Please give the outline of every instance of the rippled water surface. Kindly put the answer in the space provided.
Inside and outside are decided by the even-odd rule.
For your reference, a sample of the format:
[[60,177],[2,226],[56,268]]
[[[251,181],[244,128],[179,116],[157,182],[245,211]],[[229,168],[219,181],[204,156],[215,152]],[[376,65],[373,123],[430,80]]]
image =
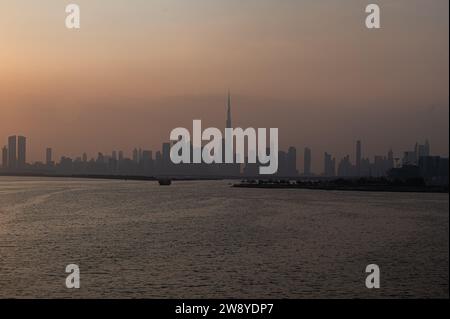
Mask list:
[[[0,177],[0,297],[33,297],[184,298],[210,297],[269,298],[292,298],[449,297],[448,277],[449,221],[449,194],[379,193],[339,192],[296,190],[234,189],[225,181],[201,182],[179,182],[164,188],[153,182],[115,181]],[[381,290],[365,289],[365,266],[373,262],[381,267]],[[65,266],[72,263],[78,264],[81,271],[81,290],[68,290],[65,286]]]

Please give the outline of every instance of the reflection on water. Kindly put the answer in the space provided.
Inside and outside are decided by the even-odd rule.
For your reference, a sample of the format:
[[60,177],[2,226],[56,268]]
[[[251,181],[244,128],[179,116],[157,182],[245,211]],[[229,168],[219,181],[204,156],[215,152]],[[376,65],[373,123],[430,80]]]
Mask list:
[[[233,189],[228,182],[178,182],[169,187],[161,187],[155,182],[109,181],[65,179],[44,179],[0,177],[0,297],[20,297],[198,298],[202,297],[219,298],[287,298],[448,297],[449,194],[368,193],[295,190]],[[368,290],[365,286],[365,266],[373,262],[381,267],[381,290]],[[81,272],[81,290],[65,289],[65,266],[72,263],[79,264]]]

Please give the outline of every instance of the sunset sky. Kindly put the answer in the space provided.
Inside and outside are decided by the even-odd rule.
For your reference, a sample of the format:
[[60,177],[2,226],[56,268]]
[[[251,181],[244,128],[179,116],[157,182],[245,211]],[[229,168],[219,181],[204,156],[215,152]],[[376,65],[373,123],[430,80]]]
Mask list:
[[[328,151],[338,158],[347,154],[354,156],[354,141],[363,140],[364,156],[384,154],[392,147],[397,156],[414,145],[416,140],[430,139],[432,152],[448,156],[449,100],[448,0],[346,1],[322,0],[72,0],[81,6],[81,30],[65,29],[65,6],[70,2],[58,0],[0,0],[0,148],[10,134],[22,134],[28,137],[30,160],[43,160],[45,147],[52,146],[56,155],[76,156],[85,151],[92,157],[99,151],[106,153],[121,149],[129,153],[135,147],[157,150],[173,128],[180,126],[191,128],[193,119],[202,119],[206,126],[225,126],[227,89],[233,91],[233,126],[251,127],[279,127],[281,147],[297,146],[301,158],[305,146],[312,147],[316,171],[321,171],[323,151]],[[373,2],[380,4],[382,30],[365,29],[365,5]]]

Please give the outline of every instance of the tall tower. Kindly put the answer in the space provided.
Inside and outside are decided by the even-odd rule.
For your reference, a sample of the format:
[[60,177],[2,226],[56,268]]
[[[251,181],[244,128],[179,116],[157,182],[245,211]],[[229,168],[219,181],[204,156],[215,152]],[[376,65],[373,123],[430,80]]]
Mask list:
[[394,168],[394,155],[392,149],[390,149],[388,153],[388,161],[389,169]]
[[356,165],[357,175],[359,176],[361,173],[361,160],[362,156],[361,147],[361,142],[359,139],[356,144]]
[[425,152],[424,156],[430,156],[430,144],[428,140],[428,138],[425,142],[424,149],[424,154]]
[[22,136],[18,136],[18,158],[17,156],[18,166],[20,168],[24,168],[26,164],[26,137]]
[[332,157],[332,155],[325,152],[324,157],[324,176],[329,177],[333,177],[336,175],[336,171],[335,158]]
[[8,165],[8,150],[6,146],[5,145],[2,149],[2,167],[3,169],[7,169]]
[[228,92],[227,109],[227,115],[226,128],[232,128],[231,110],[231,95],[229,90]]
[[307,147],[306,147],[304,151],[304,175],[306,176],[310,176],[311,174],[311,149]]
[[287,155],[287,166],[288,172],[287,172],[289,176],[296,176],[298,175],[297,166],[296,167],[297,161],[297,152],[295,147],[289,147]]
[[15,136],[10,136],[8,139],[8,168],[11,169],[16,169],[17,163],[17,137]]
[[46,151],[46,165],[50,166],[52,163],[52,148],[47,148]]

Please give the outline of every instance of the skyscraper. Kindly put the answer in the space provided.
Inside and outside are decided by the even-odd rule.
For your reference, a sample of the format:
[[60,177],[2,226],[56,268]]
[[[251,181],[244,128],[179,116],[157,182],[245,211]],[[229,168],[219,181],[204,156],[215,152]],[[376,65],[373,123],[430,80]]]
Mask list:
[[295,147],[289,147],[287,155],[287,167],[288,175],[291,176],[296,176],[298,175],[297,166],[297,152]]
[[170,161],[170,150],[171,146],[170,143],[163,143],[162,146],[162,156],[164,163],[169,163]]
[[416,142],[415,146],[413,151],[408,151],[404,152],[404,155],[402,161],[403,165],[418,165],[419,161],[420,158],[430,156],[430,145],[428,140],[426,140],[425,144],[422,145]]
[[388,167],[389,169],[394,168],[394,155],[392,149],[390,149],[388,153],[388,159],[389,167]]
[[430,156],[430,145],[428,139],[425,141],[424,150],[425,155],[423,156]]
[[52,163],[52,148],[47,148],[46,151],[46,165],[50,166]]
[[325,152],[324,157],[324,175],[328,177],[333,177],[336,175],[336,171],[335,158],[332,158],[332,155]]
[[359,177],[361,174],[361,161],[362,155],[361,146],[361,142],[359,139],[356,143],[356,173]]
[[[241,168],[239,163],[235,163],[237,164],[228,163],[220,166],[220,170],[223,175],[230,176],[239,176]],[[237,159],[237,154],[234,153],[233,146],[225,143],[225,138],[222,141],[222,151],[223,161],[225,164],[225,158],[226,154],[233,154],[233,159]],[[226,128],[232,128],[231,102],[231,96],[230,91],[228,91],[227,106],[227,113]],[[238,156],[244,157],[244,154],[238,154]]]
[[139,161],[139,157],[138,159],[139,155],[138,150],[137,148],[134,148],[132,154],[132,159],[134,163],[138,163]]
[[17,137],[15,136],[10,136],[8,139],[8,168],[11,169],[16,169],[17,167],[17,149],[16,145],[17,141]]
[[22,136],[19,136],[18,139],[18,167],[20,168],[24,168],[26,164],[26,137]]
[[6,146],[5,145],[2,149],[2,168],[5,169],[8,167],[8,150]]
[[227,115],[226,128],[232,128],[231,108],[231,96],[230,92],[228,92],[227,109]]
[[162,156],[161,151],[157,151],[155,155],[155,171],[160,174],[163,168]]
[[279,150],[278,155],[278,168],[277,175],[280,176],[287,177],[289,174],[288,164],[288,160],[287,153],[283,151]]
[[350,157],[351,156],[347,155],[339,162],[338,168],[337,175],[341,177],[349,177],[354,176],[355,172],[354,166],[351,163]]
[[430,156],[430,147],[429,142],[430,141],[426,140],[425,144],[421,145],[420,144],[416,144],[416,149],[417,163],[418,163],[420,158],[422,157],[426,157]]
[[311,152],[310,148],[306,147],[304,150],[304,175],[306,176],[310,176],[311,174]]

